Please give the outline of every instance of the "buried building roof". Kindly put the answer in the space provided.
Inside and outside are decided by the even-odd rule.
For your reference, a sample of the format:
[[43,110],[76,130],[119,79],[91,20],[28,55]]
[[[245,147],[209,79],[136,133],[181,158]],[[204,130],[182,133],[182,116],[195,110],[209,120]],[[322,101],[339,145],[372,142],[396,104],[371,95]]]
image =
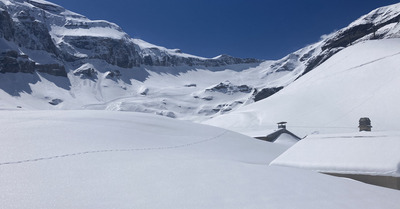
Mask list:
[[360,133],[348,134],[322,135],[311,135],[300,141],[290,148],[271,163],[271,165],[275,165],[295,167],[318,171],[319,172],[335,174],[359,174],[364,175],[387,176],[400,177],[400,132],[358,132]]
[[279,144],[292,146],[294,144],[298,142],[298,141],[302,139],[286,129],[286,123],[288,122],[279,122],[278,125],[278,130],[276,130],[273,132],[265,136],[258,137],[254,137],[254,138],[262,140]]
[[288,145],[290,146],[296,143],[300,140],[301,140],[300,137],[297,136],[286,129],[279,129],[275,131],[266,136],[262,137],[255,137],[255,138],[262,140],[279,144]]

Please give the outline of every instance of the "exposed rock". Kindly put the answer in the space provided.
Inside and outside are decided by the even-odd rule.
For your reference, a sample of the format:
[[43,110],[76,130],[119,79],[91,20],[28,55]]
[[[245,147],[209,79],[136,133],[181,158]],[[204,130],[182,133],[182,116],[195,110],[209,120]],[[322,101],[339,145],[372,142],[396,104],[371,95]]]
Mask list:
[[[182,52],[177,50],[168,50],[161,47],[150,47],[141,50],[140,53],[143,58],[141,64],[151,66],[199,66],[214,67],[230,65],[239,64],[257,63],[261,63],[263,61],[257,59],[247,58],[243,59],[241,58],[237,58],[226,55],[221,55],[216,58],[207,59],[205,58],[200,58],[193,56],[181,56]],[[169,53],[173,51],[175,53]]]
[[118,70],[112,70],[114,71],[110,71],[106,72],[106,78],[111,79],[116,79],[120,77],[121,75],[120,71]]
[[98,74],[96,70],[90,67],[86,68],[79,68],[73,71],[73,74],[76,76],[80,76],[80,78],[85,79],[93,79],[93,80],[97,79],[97,74]]
[[203,107],[202,109],[197,112],[197,114],[202,115],[208,116],[213,115],[219,112],[219,110],[214,108],[208,107]]
[[35,67],[38,72],[44,73],[55,76],[67,77],[67,73],[64,66],[62,66],[58,64],[36,64],[36,66]]
[[59,99],[53,99],[48,103],[55,106],[63,102],[63,100]]
[[119,40],[111,38],[103,37],[79,36],[67,36],[63,38],[66,42],[75,47],[78,51],[81,50],[89,51],[92,53],[87,53],[88,58],[99,59],[103,60],[110,64],[115,65],[119,67],[126,68],[131,68],[135,66],[140,66],[141,59],[136,51],[134,46],[128,42],[124,41],[123,39]]
[[37,20],[32,16],[30,16],[28,10],[25,16],[19,18],[19,21],[14,22],[13,28],[14,34],[13,36],[15,41],[18,46],[24,47],[28,49],[35,50],[42,50],[52,54],[58,54],[58,50],[52,39],[49,31],[46,25],[42,22]]
[[221,82],[221,83],[211,88],[204,90],[207,92],[218,92],[231,95],[238,92],[245,93],[250,93],[252,92],[252,88],[246,85],[239,85],[241,86],[234,85],[230,82],[228,81],[224,81],[226,82]]
[[269,97],[281,90],[284,88],[282,87],[275,87],[273,88],[265,88],[260,91],[259,91],[256,89],[253,94],[254,98],[255,103],[256,102]]
[[26,58],[19,58],[19,53],[13,50],[9,50],[11,51],[2,52],[0,55],[0,73],[20,73],[18,72],[25,73],[33,73],[35,72],[36,64],[32,61]]
[[142,87],[144,88],[141,88],[139,93],[141,93],[139,94],[144,96],[148,94],[149,90],[148,88]]
[[67,77],[66,71],[64,67],[58,64],[38,64],[30,60],[28,56],[23,54],[21,55],[17,52],[13,50],[9,50],[0,54],[0,73],[34,73],[35,71],[52,75],[57,76]]
[[203,100],[210,101],[214,99],[214,97],[212,96],[206,96],[202,98]]
[[9,14],[7,11],[0,11],[0,37],[4,38],[9,41],[13,40],[14,36],[14,23]]
[[197,87],[197,85],[195,84],[187,84],[183,86],[187,87]]

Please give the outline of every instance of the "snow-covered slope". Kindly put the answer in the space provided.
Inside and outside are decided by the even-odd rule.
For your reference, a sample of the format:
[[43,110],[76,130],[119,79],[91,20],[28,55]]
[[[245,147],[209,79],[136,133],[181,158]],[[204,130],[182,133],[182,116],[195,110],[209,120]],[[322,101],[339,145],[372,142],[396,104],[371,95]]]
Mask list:
[[288,121],[288,129],[303,136],[314,132],[328,133],[333,132],[340,133],[358,130],[358,120],[362,117],[369,117],[372,121],[373,131],[384,130],[400,130],[400,125],[397,121],[400,115],[398,91],[400,80],[400,39],[390,39],[386,40],[362,41],[341,51],[307,74],[297,80],[278,93],[262,101],[249,105],[227,115],[215,118],[206,123],[245,133],[274,128],[276,122]]
[[394,209],[400,206],[399,191],[381,188],[346,179],[337,178],[308,171],[279,167],[268,167],[269,162],[283,151],[284,147],[264,142],[225,130],[146,114],[98,111],[0,111],[0,131],[2,135],[0,142],[0,196],[1,208],[13,209],[80,208],[84,209],[91,208],[222,208],[298,208],[302,209],[319,208],[334,209],[339,208]]
[[142,40],[132,38],[116,24],[101,20],[92,20],[49,2],[40,0],[1,0],[0,48],[0,92],[3,108],[14,108],[18,106],[27,109],[102,109],[154,113],[171,117],[200,121],[229,112],[247,104],[267,98],[325,61],[334,54],[352,44],[371,39],[386,39],[399,37],[399,4],[378,9],[364,16],[347,27],[323,38],[318,42],[297,51],[279,60],[262,62],[254,59],[243,59],[222,55],[212,58],[205,58],[183,53],[178,49],[168,49],[148,43]]

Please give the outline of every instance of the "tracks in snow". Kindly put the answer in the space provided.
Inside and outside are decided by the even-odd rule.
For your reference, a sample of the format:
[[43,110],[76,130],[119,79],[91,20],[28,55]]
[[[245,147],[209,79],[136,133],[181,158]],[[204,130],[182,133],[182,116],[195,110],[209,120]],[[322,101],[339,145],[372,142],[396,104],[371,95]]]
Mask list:
[[225,131],[215,136],[205,139],[189,143],[178,145],[167,146],[159,147],[136,148],[126,149],[107,149],[103,150],[87,151],[67,154],[57,155],[52,156],[48,157],[44,157],[32,159],[22,160],[18,161],[0,162],[0,166],[11,165],[27,163],[42,161],[59,159],[64,158],[70,157],[77,156],[92,154],[104,153],[113,152],[131,152],[148,151],[163,150],[167,150],[183,148],[192,146],[203,143],[209,142],[217,139],[229,132],[230,131],[226,130]]

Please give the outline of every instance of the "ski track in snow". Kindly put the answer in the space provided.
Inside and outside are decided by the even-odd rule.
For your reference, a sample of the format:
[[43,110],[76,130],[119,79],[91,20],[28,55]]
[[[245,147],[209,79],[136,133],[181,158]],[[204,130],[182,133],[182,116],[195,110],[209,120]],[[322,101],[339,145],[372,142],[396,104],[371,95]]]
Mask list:
[[323,78],[329,77],[335,75],[348,71],[357,69],[367,65],[372,64],[385,59],[393,57],[400,55],[400,52],[399,52],[389,55],[373,60],[370,61],[353,67],[346,69],[342,71],[337,72],[334,74],[324,77]]
[[[332,77],[349,71],[356,70],[367,65],[369,65],[385,59],[386,59],[400,55],[400,51],[396,53],[392,54],[375,59],[358,65],[351,67],[345,69],[334,73],[323,76],[320,76],[320,79],[324,79]],[[324,71],[319,71],[319,72],[301,81],[303,83],[307,83],[315,77],[319,76]],[[327,67],[330,68],[334,66],[332,66]]]
[[181,148],[188,147],[203,143],[209,142],[217,139],[226,134],[230,130],[226,130],[220,134],[217,135],[210,138],[189,143],[185,144],[169,146],[159,147],[152,147],[124,149],[117,149],[101,150],[89,151],[73,153],[69,154],[57,155],[48,157],[44,157],[32,159],[23,160],[17,161],[13,161],[0,163],[0,166],[11,165],[27,163],[34,162],[64,158],[82,155],[101,153],[114,152],[133,152],[144,151],[165,150],[177,149]]

